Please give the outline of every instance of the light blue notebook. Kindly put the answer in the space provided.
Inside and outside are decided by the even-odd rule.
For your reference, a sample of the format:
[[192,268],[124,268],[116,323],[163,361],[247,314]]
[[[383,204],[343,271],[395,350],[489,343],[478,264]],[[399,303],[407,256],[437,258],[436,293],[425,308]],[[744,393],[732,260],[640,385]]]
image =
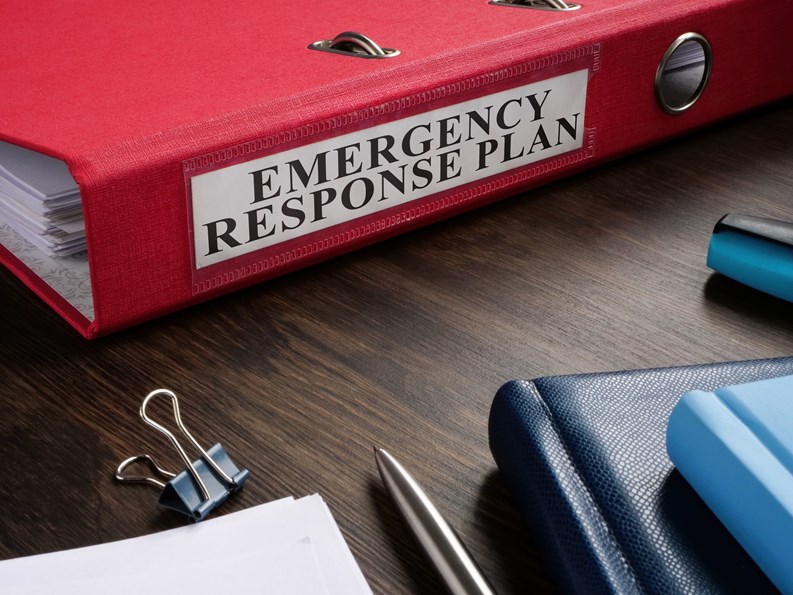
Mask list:
[[721,388],[713,392],[693,391],[686,393],[671,413],[667,431],[667,449],[671,461],[755,561],[782,592],[793,593],[793,460],[793,375]]

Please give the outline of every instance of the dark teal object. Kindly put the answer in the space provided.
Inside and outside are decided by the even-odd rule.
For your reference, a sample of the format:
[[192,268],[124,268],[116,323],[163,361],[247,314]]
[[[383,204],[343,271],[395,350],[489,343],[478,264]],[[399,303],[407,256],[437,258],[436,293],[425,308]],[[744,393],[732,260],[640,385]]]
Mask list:
[[707,257],[707,265],[714,270],[746,285],[787,301],[793,301],[793,223],[745,215],[727,214],[714,226]]

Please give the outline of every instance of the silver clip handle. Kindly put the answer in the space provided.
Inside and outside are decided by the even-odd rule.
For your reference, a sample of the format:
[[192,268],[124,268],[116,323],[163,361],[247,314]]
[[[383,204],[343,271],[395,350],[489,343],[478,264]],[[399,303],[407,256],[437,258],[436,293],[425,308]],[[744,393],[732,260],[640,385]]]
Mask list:
[[161,488],[165,488],[165,483],[153,477],[149,477],[141,475],[131,475],[125,476],[124,473],[129,466],[142,461],[148,464],[153,473],[165,478],[172,479],[176,475],[159,467],[150,455],[138,455],[129,458],[122,462],[116,470],[115,479],[121,482],[136,483],[148,483]]
[[506,6],[539,10],[560,11],[570,11],[580,9],[581,5],[563,0],[490,0],[489,5]]
[[394,57],[400,54],[399,50],[388,48],[384,48],[367,36],[358,32],[346,31],[337,35],[331,40],[324,40],[315,42],[308,46],[311,49],[328,52],[363,58],[373,58],[378,59]]
[[570,10],[570,6],[563,0],[545,0],[549,5],[558,10]]
[[361,50],[365,53],[371,56],[385,56],[385,52],[378,44],[368,37],[362,34],[355,32],[343,32],[338,35],[331,41],[330,46],[333,49],[343,49],[344,46],[351,45]]
[[170,399],[172,404],[175,420],[178,428],[201,454],[204,461],[226,482],[230,485],[234,484],[232,478],[228,476],[200,445],[183,424],[179,409],[178,399],[172,391],[165,389],[157,389],[148,394],[140,407],[140,415],[144,422],[165,435],[171,442],[176,449],[201,491],[205,500],[211,499],[210,493],[174,434],[169,430],[149,417],[146,411],[148,405],[151,400],[159,396],[164,396]]

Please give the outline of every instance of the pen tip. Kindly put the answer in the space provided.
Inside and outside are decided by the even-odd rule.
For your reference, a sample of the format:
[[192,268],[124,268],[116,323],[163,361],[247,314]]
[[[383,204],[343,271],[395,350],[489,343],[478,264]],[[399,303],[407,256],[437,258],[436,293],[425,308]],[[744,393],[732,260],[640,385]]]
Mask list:
[[374,450],[375,458],[379,469],[386,460],[390,458],[388,454],[384,449],[379,447],[375,447]]

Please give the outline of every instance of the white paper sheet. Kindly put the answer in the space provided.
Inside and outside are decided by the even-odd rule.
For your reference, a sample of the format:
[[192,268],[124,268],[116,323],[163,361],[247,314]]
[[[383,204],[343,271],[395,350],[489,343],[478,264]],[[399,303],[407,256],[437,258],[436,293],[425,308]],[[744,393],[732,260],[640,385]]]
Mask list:
[[[91,595],[141,592],[171,594],[182,592],[194,594],[241,593],[282,593],[286,595],[319,594],[339,595],[372,594],[326,504],[318,494],[297,500],[285,499],[177,529],[112,543],[0,562],[0,594],[42,595],[48,593]],[[218,581],[216,575],[234,577]]]
[[70,580],[59,583],[44,583],[22,588],[19,595],[85,595],[90,594],[135,595],[173,595],[181,593],[236,593],[243,594],[254,593],[288,595],[304,595],[310,593],[318,595],[329,595],[310,537],[290,545],[263,551],[230,556],[202,564],[194,562],[164,569],[155,574],[139,565],[136,560],[129,560],[126,568],[118,569],[125,574],[94,579]]

